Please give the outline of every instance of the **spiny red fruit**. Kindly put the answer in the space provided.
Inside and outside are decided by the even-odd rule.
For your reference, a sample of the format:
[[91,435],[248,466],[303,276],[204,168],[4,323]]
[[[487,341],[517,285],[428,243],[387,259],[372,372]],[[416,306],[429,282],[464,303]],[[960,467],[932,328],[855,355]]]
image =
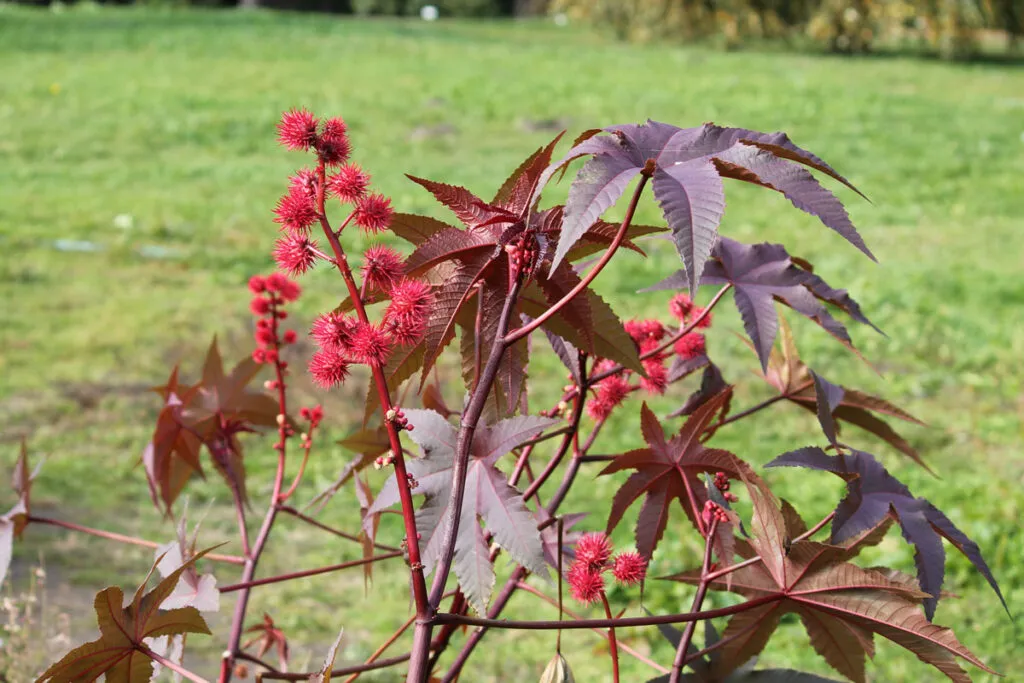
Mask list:
[[351,351],[354,358],[359,361],[374,366],[384,366],[391,349],[391,342],[384,330],[369,323],[359,322],[352,333],[351,344]]
[[586,404],[587,413],[595,420],[605,420],[617,406],[622,403],[630,391],[629,383],[620,373],[608,377],[598,382],[595,388],[595,398]]
[[368,190],[370,182],[370,175],[364,171],[356,164],[346,164],[340,168],[338,172],[329,178],[327,184],[327,191],[332,195],[337,197],[343,202],[354,203],[365,196]]
[[667,387],[668,381],[668,371],[661,359],[651,358],[653,359],[643,361],[643,367],[648,377],[640,379],[640,384],[643,389],[649,393],[659,395],[664,393]]
[[293,109],[284,113],[277,126],[279,142],[289,149],[294,150],[307,151],[317,143],[317,134],[318,120],[312,113],[304,109]]
[[638,553],[632,552],[624,552],[615,557],[612,572],[616,580],[625,585],[634,585],[640,583],[646,575],[647,563]]
[[377,245],[369,247],[364,254],[362,273],[369,286],[379,291],[390,291],[401,278],[403,273],[403,258],[399,253],[384,245]]
[[323,350],[341,353],[350,351],[353,333],[359,322],[342,314],[332,312],[321,315],[315,319],[310,333]]
[[624,326],[628,334],[639,344],[652,340],[657,341],[663,338],[665,334],[665,329],[663,325],[660,321],[653,319],[646,320],[635,320],[627,321]]
[[712,320],[712,314],[709,312],[705,314],[705,309],[700,307],[694,307],[691,313],[691,320],[697,321],[700,316],[704,315],[696,324],[696,328],[707,328],[711,326]]
[[309,369],[315,383],[322,388],[327,389],[342,383],[348,375],[349,362],[337,352],[322,350],[315,353],[310,360]]
[[579,602],[585,605],[589,605],[599,600],[604,590],[604,579],[600,572],[592,570],[584,563],[576,562],[569,569],[567,577],[572,597]]
[[327,165],[336,166],[346,162],[351,153],[351,144],[347,135],[347,126],[341,117],[333,117],[326,120],[316,145],[319,156]]
[[305,190],[297,187],[292,187],[287,194],[282,197],[275,208],[275,221],[285,229],[294,234],[307,234],[312,225],[318,220],[319,216],[312,198]]
[[612,553],[612,546],[607,536],[600,532],[591,532],[583,535],[577,542],[575,550],[577,562],[585,565],[590,569],[598,571],[607,563]]
[[693,308],[693,303],[691,298],[685,293],[681,293],[672,298],[669,303],[669,310],[671,314],[681,322],[685,322],[687,317]]
[[360,199],[356,204],[353,217],[354,222],[368,232],[381,232],[389,226],[393,214],[390,199],[381,194],[371,194]]
[[316,253],[318,247],[317,243],[304,235],[293,234],[282,237],[276,241],[273,254],[275,261],[279,268],[294,276],[302,275],[313,267],[318,257]]
[[704,355],[706,351],[705,336],[699,333],[694,332],[685,335],[676,342],[673,348],[676,354],[684,360],[689,360]]
[[315,196],[317,185],[317,179],[316,172],[309,168],[303,168],[296,171],[295,175],[289,177],[289,188],[301,190],[311,197]]
[[391,302],[386,315],[413,315],[419,317],[425,317],[429,312],[430,303],[432,296],[431,287],[423,281],[412,279],[403,279],[391,291]]

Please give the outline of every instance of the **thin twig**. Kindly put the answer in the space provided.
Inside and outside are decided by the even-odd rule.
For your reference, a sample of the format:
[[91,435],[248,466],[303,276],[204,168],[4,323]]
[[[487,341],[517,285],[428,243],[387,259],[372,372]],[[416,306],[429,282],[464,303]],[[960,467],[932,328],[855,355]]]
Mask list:
[[[163,544],[123,534],[92,528],[61,520],[31,515],[27,518],[30,523],[36,523],[54,526],[106,539],[148,548],[155,549]],[[245,565],[245,558],[237,556],[209,553],[204,555],[204,559],[220,562],[241,565]]]
[[258,586],[286,581],[323,574],[394,558],[400,557],[404,554],[400,551],[394,552],[327,566],[295,572],[223,586],[218,589],[222,593],[226,593]]
[[[361,544],[362,540],[358,536],[336,529],[302,513],[292,506],[282,505],[279,510],[307,523],[326,532],[345,539]],[[375,542],[374,547],[379,550],[390,552],[398,551],[400,548]]]

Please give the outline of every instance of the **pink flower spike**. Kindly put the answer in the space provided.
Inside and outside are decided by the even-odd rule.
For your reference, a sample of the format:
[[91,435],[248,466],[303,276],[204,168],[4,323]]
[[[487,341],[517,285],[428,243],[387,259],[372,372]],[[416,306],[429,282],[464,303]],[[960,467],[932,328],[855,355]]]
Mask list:
[[647,563],[638,553],[632,552],[622,552],[615,558],[613,568],[613,575],[617,581],[628,586],[640,583],[646,575]]
[[369,323],[359,322],[353,332],[351,342],[352,353],[355,359],[372,366],[384,366],[391,349],[391,342],[384,330]]
[[312,325],[311,334],[323,350],[341,353],[350,352],[353,333],[357,325],[357,321],[342,314],[333,312],[320,315]]
[[610,541],[604,533],[598,532],[591,532],[583,535],[577,542],[575,550],[577,562],[583,563],[592,570],[600,571],[612,555],[612,547]]
[[366,195],[370,182],[370,175],[362,170],[357,164],[346,164],[335,174],[330,177],[327,182],[327,190],[330,194],[339,198],[342,202],[355,203]]
[[316,384],[322,388],[327,389],[343,382],[348,375],[348,361],[338,353],[320,350],[312,356],[309,366],[309,370]]
[[365,251],[362,267],[362,274],[370,287],[380,292],[389,292],[402,277],[404,269],[402,255],[385,245],[373,245]]
[[318,120],[312,113],[304,109],[293,109],[284,113],[277,126],[279,142],[290,150],[308,151],[317,141],[317,132]]
[[353,218],[356,224],[363,228],[367,232],[381,232],[389,226],[393,212],[389,198],[379,194],[371,194],[359,200],[356,205]]
[[318,246],[316,242],[304,236],[288,235],[277,240],[273,254],[278,267],[292,276],[302,275],[313,267],[318,257],[316,253]]
[[572,565],[567,573],[567,579],[569,584],[571,597],[585,605],[589,605],[599,600],[604,589],[604,580],[600,572],[591,570],[585,563],[577,561]]
[[294,234],[307,234],[310,228],[319,218],[313,198],[302,188],[292,187],[287,194],[280,199],[274,210],[275,216],[274,220],[287,230]]

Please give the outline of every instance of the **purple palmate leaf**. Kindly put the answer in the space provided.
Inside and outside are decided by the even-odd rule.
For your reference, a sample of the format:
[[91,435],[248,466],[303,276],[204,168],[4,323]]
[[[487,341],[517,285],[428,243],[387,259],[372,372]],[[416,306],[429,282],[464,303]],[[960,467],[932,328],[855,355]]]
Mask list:
[[842,387],[832,384],[819,375],[811,371],[815,387],[818,419],[824,433],[833,445],[837,443],[837,433],[836,424],[833,414],[844,398],[845,391]]
[[838,544],[879,525],[891,514],[900,525],[903,536],[916,550],[915,559],[920,587],[931,596],[925,600],[926,615],[931,620],[940,597],[943,579],[945,555],[939,536],[947,538],[969,559],[986,579],[1008,611],[1006,602],[978,546],[958,529],[941,511],[925,499],[915,497],[905,485],[894,477],[870,453],[854,450],[840,456],[831,456],[815,446],[784,453],[766,466],[797,466],[832,472],[847,481],[847,496],[839,503],[832,525],[832,542]]

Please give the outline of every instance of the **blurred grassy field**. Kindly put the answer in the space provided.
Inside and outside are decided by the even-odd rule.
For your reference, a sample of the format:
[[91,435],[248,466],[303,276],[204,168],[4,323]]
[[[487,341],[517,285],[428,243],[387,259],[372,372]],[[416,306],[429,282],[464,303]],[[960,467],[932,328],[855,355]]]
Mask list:
[[[681,125],[715,123],[785,131],[858,183],[874,204],[840,193],[881,264],[877,266],[779,197],[732,185],[723,232],[738,239],[783,241],[834,285],[848,288],[888,337],[853,328],[854,339],[885,376],[876,376],[810,324],[794,323],[807,360],[835,381],[887,396],[931,425],[904,431],[941,476],[933,479],[887,448],[864,438],[918,494],[930,498],[982,546],[1015,614],[1024,612],[1022,385],[1024,262],[1019,233],[1024,212],[1024,71],[1008,67],[953,65],[900,60],[713,53],[674,47],[628,47],[541,23],[359,22],[315,16],[147,10],[36,12],[0,5],[0,424],[8,466],[20,435],[49,460],[34,491],[37,512],[168,540],[172,531],[151,508],[138,460],[158,404],[143,389],[160,381],[176,361],[196,369],[210,336],[218,332],[236,354],[246,353],[248,275],[268,269],[275,228],[270,212],[288,173],[303,161],[275,145],[273,127],[281,110],[298,105],[347,118],[361,161],[400,209],[444,215],[402,172],[459,183],[488,196],[519,161],[563,127],[571,130],[651,118]],[[368,597],[358,574],[335,574],[255,591],[250,614],[270,611],[291,636],[296,668],[317,662],[339,625],[347,627],[346,661],[364,658],[408,613],[403,569],[381,567]],[[74,640],[90,639],[89,596],[112,580],[127,586],[143,577],[149,554],[33,527],[16,550],[16,577],[42,552],[76,618]],[[984,582],[959,555],[950,556],[947,587],[962,598],[941,603],[936,622],[955,625],[965,644],[1013,680],[1024,663],[1024,642]],[[811,416],[783,405],[723,433],[717,443],[756,463],[819,439]],[[553,635],[492,634],[465,680],[535,680],[553,648]],[[647,262],[626,254],[598,287],[628,316],[660,312],[666,300],[632,294],[679,266],[670,247],[659,245]],[[263,574],[352,558],[359,551],[284,520],[270,543]],[[708,344],[740,387],[734,405],[741,408],[769,395],[751,374],[753,358],[733,333],[743,329],[729,303],[717,316]],[[813,522],[837,501],[839,480],[791,471],[771,471],[770,481]],[[203,540],[229,540],[233,523],[226,490],[213,478],[189,489],[194,510],[210,504]],[[827,672],[796,623],[764,652],[763,662]],[[873,681],[938,680],[909,654],[885,642],[869,675]],[[656,558],[655,575],[677,572],[696,563],[695,542],[680,515]],[[580,681],[606,680],[607,660],[594,634],[573,633],[566,649]],[[594,512],[583,526],[602,528],[602,508],[616,483],[585,475],[564,510]],[[342,296],[339,280],[325,271],[308,276],[298,318],[307,320]],[[300,504],[329,482],[348,457],[335,446],[317,451]],[[636,405],[618,414],[598,451],[609,453],[638,445]],[[268,445],[252,440],[247,461],[254,500],[268,494],[273,459]],[[691,602],[687,588],[650,586],[647,605],[655,610],[681,610]],[[912,554],[895,534],[867,558],[912,570]],[[334,409],[328,435],[338,439],[357,421],[345,408],[355,388],[326,399]],[[323,511],[325,521],[355,528],[359,508],[346,492]],[[195,639],[192,665],[211,676],[221,641]],[[655,634],[636,631],[626,640],[664,662],[672,658]],[[526,595],[517,597],[507,615],[539,617],[553,612]],[[539,344],[533,376],[559,370]],[[624,680],[644,680],[651,670],[629,661]],[[679,403],[689,386],[654,405],[664,413]],[[547,407],[556,386],[535,391],[536,407]],[[635,595],[618,592],[613,599],[636,612]],[[637,220],[655,221],[657,208],[648,201]],[[400,529],[388,518],[383,535],[396,540]],[[215,618],[223,633],[230,609]]]

